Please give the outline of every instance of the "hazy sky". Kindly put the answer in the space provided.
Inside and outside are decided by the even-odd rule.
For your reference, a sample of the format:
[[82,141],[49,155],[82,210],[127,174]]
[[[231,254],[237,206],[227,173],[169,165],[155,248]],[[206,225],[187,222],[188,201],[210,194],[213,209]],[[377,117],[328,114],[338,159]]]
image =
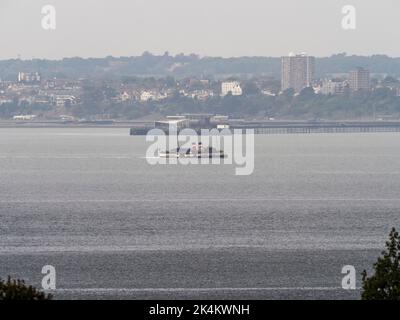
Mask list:
[[[22,59],[41,58],[58,58],[75,56],[92,57],[141,55],[146,50],[160,55],[168,50],[171,54],[184,53],[197,53],[203,56],[279,56],[294,52],[304,51],[317,56],[325,56],[341,52],[367,55],[380,53],[400,57],[400,0],[201,0],[28,0],[0,0],[0,59],[14,58],[21,54]],[[47,4],[54,5],[57,11],[57,27],[55,31],[44,31],[41,26],[41,7]],[[357,30],[346,31],[341,28],[342,7],[349,4],[354,5],[357,10]]]

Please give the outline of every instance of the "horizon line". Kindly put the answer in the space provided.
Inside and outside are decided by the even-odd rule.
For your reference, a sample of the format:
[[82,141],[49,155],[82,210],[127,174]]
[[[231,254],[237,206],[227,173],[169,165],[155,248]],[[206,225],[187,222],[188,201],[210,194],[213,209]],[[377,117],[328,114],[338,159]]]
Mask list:
[[[25,62],[34,61],[60,61],[72,59],[92,60],[137,58],[144,56],[147,54],[156,57],[162,57],[166,55],[169,57],[174,58],[181,56],[188,57],[192,56],[196,56],[199,60],[204,59],[227,59],[225,60],[233,59],[256,58],[279,59],[290,55],[290,53],[283,55],[279,56],[257,55],[242,55],[228,56],[208,55],[204,55],[193,53],[185,53],[171,54],[167,51],[163,54],[152,53],[149,51],[145,51],[139,55],[124,55],[116,56],[118,55],[95,56],[66,56],[57,58],[41,57],[21,58],[19,54],[17,57],[4,58],[0,58],[0,62],[7,61],[21,61]],[[369,55],[341,52],[337,53],[333,53],[330,55],[320,56],[314,55],[311,53],[307,53],[308,55],[316,58],[317,59],[322,59],[331,58],[337,56],[350,57],[354,57],[371,58],[379,56],[382,57],[386,57],[390,59],[399,59],[400,56],[392,56],[387,54],[381,53],[371,54]],[[300,54],[300,50],[298,53]]]

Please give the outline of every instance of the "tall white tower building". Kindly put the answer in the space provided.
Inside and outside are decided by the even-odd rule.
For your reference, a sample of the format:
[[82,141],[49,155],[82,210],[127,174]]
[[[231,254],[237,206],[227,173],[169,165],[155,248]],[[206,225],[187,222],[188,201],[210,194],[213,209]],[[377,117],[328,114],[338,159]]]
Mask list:
[[282,91],[292,88],[297,93],[304,89],[308,87],[312,87],[312,83],[314,78],[315,68],[315,57],[308,56],[305,52],[297,55],[291,54],[288,56],[282,57],[282,74],[281,85]]

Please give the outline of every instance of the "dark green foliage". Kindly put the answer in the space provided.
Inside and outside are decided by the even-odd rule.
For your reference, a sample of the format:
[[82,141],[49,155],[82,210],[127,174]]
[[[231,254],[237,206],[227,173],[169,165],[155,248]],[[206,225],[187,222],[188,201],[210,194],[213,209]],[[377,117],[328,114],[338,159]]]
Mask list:
[[[120,119],[133,119],[151,115],[174,115],[180,113],[201,113],[224,114],[236,118],[273,117],[277,119],[316,120],[374,120],[382,118],[394,120],[400,119],[400,97],[396,95],[394,91],[387,88],[378,88],[371,92],[358,92],[346,95],[327,95],[315,94],[311,88],[304,89],[299,95],[295,95],[292,89],[286,90],[283,94],[274,96],[262,94],[255,84],[248,81],[243,85],[244,96],[236,96],[228,95],[224,98],[217,95],[207,100],[203,101],[182,96],[178,90],[166,99],[159,101],[137,101],[115,102],[111,99],[116,95],[116,90],[108,86],[100,86],[92,85],[84,86],[81,102],[76,105],[67,106],[69,113],[79,118],[89,118],[94,117]],[[0,118],[8,119],[15,115],[22,114],[51,115],[56,106],[32,105],[19,104],[15,102],[3,104],[0,109]],[[155,87],[160,88],[164,84],[162,80],[158,80]],[[150,80],[143,79],[143,85],[150,86]]]
[[8,277],[7,281],[0,280],[0,301],[3,300],[50,300],[52,299],[52,295],[41,292],[35,288],[31,286],[27,286],[24,281],[19,279],[15,280]]
[[390,234],[388,243],[386,241],[386,250],[382,252],[382,255],[374,265],[375,274],[368,278],[366,270],[363,273],[363,285],[362,300],[400,300],[400,237],[398,232],[393,228]]

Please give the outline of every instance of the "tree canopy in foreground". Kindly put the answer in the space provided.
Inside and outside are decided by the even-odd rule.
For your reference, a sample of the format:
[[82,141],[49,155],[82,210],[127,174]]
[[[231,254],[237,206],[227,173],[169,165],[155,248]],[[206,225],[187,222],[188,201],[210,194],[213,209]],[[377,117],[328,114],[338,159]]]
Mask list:
[[382,256],[378,258],[377,262],[374,265],[374,275],[368,277],[367,273],[364,269],[363,276],[363,285],[362,300],[400,300],[400,236],[394,227],[390,234],[389,239],[386,243],[386,250],[382,252]]
[[16,279],[12,279],[9,276],[7,281],[5,281],[0,279],[0,300],[52,300],[52,295],[42,292],[32,286],[27,286],[23,280]]

